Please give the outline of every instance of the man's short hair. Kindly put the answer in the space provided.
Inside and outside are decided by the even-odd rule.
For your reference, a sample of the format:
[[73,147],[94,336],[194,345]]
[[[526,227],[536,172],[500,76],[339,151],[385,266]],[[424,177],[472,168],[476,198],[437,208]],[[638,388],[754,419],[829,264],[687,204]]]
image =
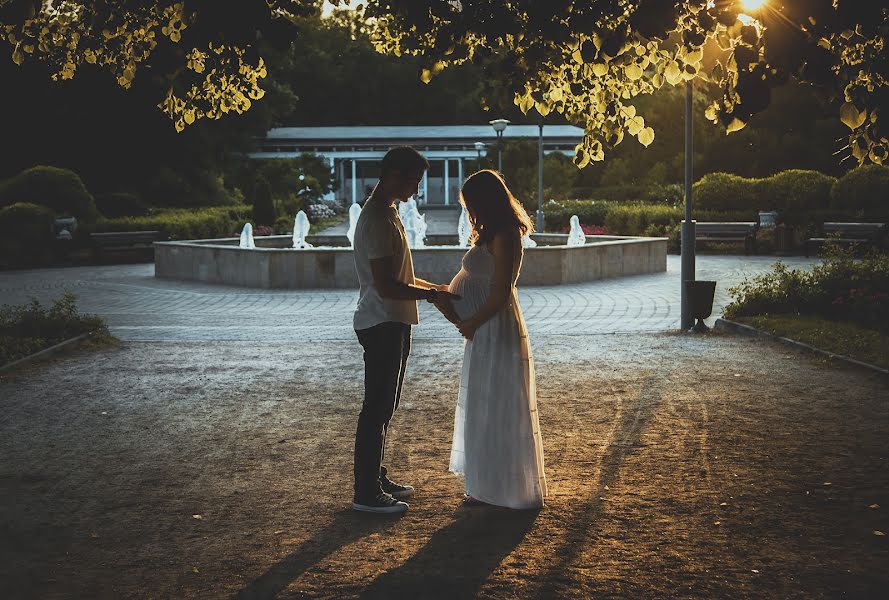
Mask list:
[[382,160],[381,167],[381,176],[387,176],[393,172],[410,173],[422,173],[429,169],[429,162],[416,150],[412,147],[408,146],[393,147],[388,151]]

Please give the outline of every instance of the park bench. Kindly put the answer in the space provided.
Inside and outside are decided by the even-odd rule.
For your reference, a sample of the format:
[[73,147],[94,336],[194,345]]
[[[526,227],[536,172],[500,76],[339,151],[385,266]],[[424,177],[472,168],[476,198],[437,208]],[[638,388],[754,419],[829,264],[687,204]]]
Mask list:
[[861,247],[876,246],[886,234],[886,223],[861,223],[825,222],[822,229],[824,237],[814,237],[807,240],[805,246],[805,253],[807,257],[815,253],[826,241],[847,245],[855,245]]
[[741,242],[744,244],[745,254],[749,254],[753,248],[754,236],[757,226],[756,222],[697,222],[695,228],[695,236],[696,242]]
[[165,239],[164,233],[157,231],[125,231],[120,232],[91,233],[90,238],[94,251],[97,256],[100,252],[111,251],[125,251],[153,249],[153,243],[157,241],[161,241]]

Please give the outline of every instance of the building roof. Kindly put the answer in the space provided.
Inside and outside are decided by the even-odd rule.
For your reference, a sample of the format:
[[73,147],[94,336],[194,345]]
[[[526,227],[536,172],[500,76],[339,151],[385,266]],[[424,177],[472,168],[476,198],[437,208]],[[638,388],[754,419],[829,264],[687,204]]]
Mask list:
[[[346,145],[352,146],[368,144],[375,145],[389,145],[406,144],[422,146],[428,144],[472,144],[478,141],[489,143],[498,139],[492,127],[488,125],[468,125],[446,126],[435,125],[433,126],[364,126],[330,127],[288,127],[274,128],[268,131],[265,141],[303,145],[334,146]],[[543,129],[544,140],[549,144],[577,144],[582,140],[584,133],[582,128],[564,125],[545,125]],[[538,139],[538,125],[509,125],[503,133],[503,139]]]

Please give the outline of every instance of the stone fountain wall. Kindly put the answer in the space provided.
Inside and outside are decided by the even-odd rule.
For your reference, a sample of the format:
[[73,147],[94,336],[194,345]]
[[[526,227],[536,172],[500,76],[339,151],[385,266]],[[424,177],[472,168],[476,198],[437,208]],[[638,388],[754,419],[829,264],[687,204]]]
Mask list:
[[[260,288],[357,288],[358,284],[351,247],[330,247],[296,250],[285,247],[291,240],[290,236],[255,237],[256,249],[241,249],[236,238],[155,243],[155,273],[157,277]],[[586,245],[571,247],[565,246],[566,234],[534,234],[539,247],[526,249],[519,285],[556,285],[585,282],[601,279],[666,271],[667,238],[588,236]],[[432,281],[448,282],[458,270],[467,248],[441,246],[412,249],[416,276]],[[342,243],[341,236],[308,236],[308,241],[316,246]],[[432,243],[453,243],[457,240],[426,240]]]

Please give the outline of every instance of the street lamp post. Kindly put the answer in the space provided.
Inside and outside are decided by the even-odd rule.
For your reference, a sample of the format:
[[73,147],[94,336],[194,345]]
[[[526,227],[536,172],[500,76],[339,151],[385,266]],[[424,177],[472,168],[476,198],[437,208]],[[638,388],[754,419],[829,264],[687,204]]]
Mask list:
[[543,119],[541,115],[538,121],[539,132],[538,141],[538,208],[536,214],[536,231],[543,234],[545,224],[544,219],[544,214],[542,209],[543,199],[543,163],[544,159],[543,144]]
[[480,162],[482,157],[486,156],[486,145],[482,142],[475,142],[474,146],[477,152],[477,171],[481,170],[481,164]]
[[686,331],[694,325],[694,319],[685,281],[693,281],[695,277],[695,222],[692,218],[693,200],[692,194],[693,184],[692,164],[693,160],[693,133],[692,114],[693,86],[692,81],[686,81],[685,86],[685,218],[681,225],[681,269],[680,273],[681,299],[681,328]]
[[510,124],[509,120],[500,118],[502,119],[495,119],[488,122],[493,128],[497,136],[498,152],[498,172],[502,173],[502,137],[506,127]]

